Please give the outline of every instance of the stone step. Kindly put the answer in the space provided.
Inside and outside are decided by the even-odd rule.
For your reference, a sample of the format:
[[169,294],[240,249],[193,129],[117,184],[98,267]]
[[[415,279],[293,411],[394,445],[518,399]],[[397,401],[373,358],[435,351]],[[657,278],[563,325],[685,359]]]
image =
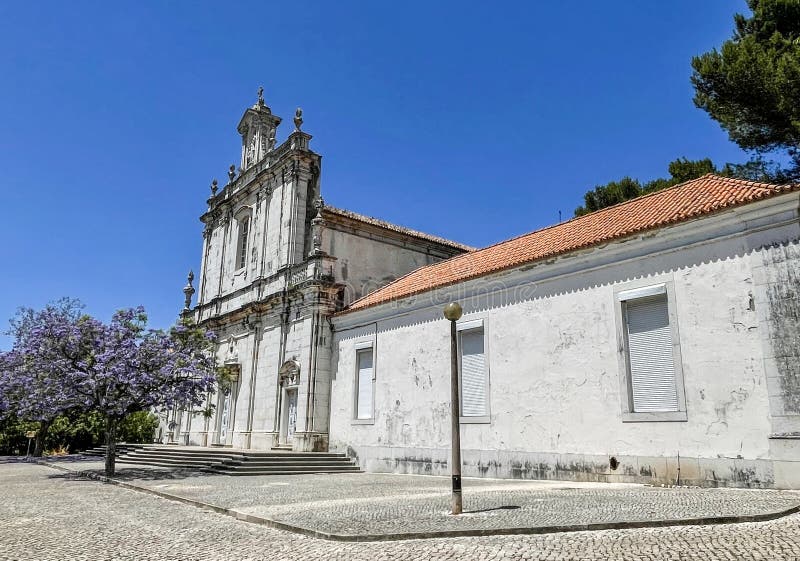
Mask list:
[[178,448],[163,446],[147,446],[142,448],[137,449],[137,453],[143,453],[147,454],[160,453],[167,454],[171,456],[178,455],[228,456],[229,457],[286,457],[291,456],[300,457],[347,457],[342,453],[320,452],[296,452],[288,451],[284,452],[278,451],[266,452],[243,450],[219,449],[182,447]]
[[[275,475],[333,473],[360,473],[361,471],[354,461],[343,453],[321,452],[300,452],[289,450],[252,451],[248,450],[167,445],[127,445],[119,444],[117,450],[117,462],[180,469],[193,469],[211,473],[231,475]],[[105,454],[105,447],[99,447],[95,450],[99,456]]]
[[221,461],[233,459],[231,456],[226,456],[181,454],[153,453],[144,453],[137,451],[133,451],[125,454],[126,457],[147,459],[181,459],[201,461]]
[[227,468],[227,466],[214,466],[206,469],[215,473],[233,475],[247,474],[264,475],[283,473],[323,473],[346,472],[360,472],[359,467],[354,465],[332,465],[310,466],[298,464],[294,465],[267,467],[239,467],[232,469]]
[[[224,475],[236,477],[257,476],[271,476],[294,475],[316,475],[328,473],[333,473],[329,471],[312,470],[306,471],[284,471],[262,472],[257,471],[251,472],[242,472],[238,471],[224,472],[219,472],[208,470],[210,472],[219,475]],[[346,473],[364,473],[359,470],[354,470],[353,471],[349,471]]]
[[352,463],[350,459],[345,457],[337,458],[312,458],[291,457],[287,458],[254,458],[232,459],[224,460],[225,465],[253,466],[256,465],[268,465],[288,463],[321,464],[328,463],[343,463],[347,464]]
[[161,457],[146,457],[130,454],[124,454],[120,459],[140,461],[146,462],[150,461],[185,462],[201,463],[206,464],[222,464],[225,459],[221,458],[206,459],[202,458],[173,458],[165,456]]
[[[137,450],[144,445],[118,444],[116,448],[115,455],[119,456],[119,455]],[[82,451],[81,454],[91,456],[105,456],[106,452],[106,446],[104,445]]]
[[179,455],[184,454],[193,455],[216,456],[229,456],[240,455],[244,452],[238,451],[233,451],[229,449],[222,449],[200,448],[193,450],[189,448],[179,447],[158,446],[160,447],[146,447],[137,449],[137,452],[146,453],[160,454]]
[[236,462],[226,461],[221,462],[220,465],[227,468],[238,469],[251,469],[263,467],[267,467],[289,465],[300,465],[315,466],[328,465],[341,466],[356,465],[352,460],[334,460],[310,462],[300,459],[295,460],[273,461]]
[[173,460],[162,460],[164,459],[154,460],[122,457],[117,459],[117,463],[125,463],[147,465],[166,467],[185,467],[201,469],[221,465],[217,462],[197,461],[198,462]]

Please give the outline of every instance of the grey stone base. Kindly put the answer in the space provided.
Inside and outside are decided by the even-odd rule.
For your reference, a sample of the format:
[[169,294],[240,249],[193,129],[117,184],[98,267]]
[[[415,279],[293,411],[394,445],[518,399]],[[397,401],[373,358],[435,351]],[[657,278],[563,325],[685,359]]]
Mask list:
[[[621,483],[641,483],[659,485],[682,485],[706,487],[769,488],[798,488],[797,483],[780,475],[792,467],[776,466],[774,461],[769,459],[624,456],[615,457],[595,455],[561,454],[518,451],[462,450],[462,475],[466,477],[482,477],[506,479],[529,479]],[[449,475],[449,449],[402,448],[348,446],[336,444],[331,451],[343,452],[356,459],[362,470],[375,473],[395,473],[429,475]],[[776,467],[781,471],[776,481]]]
[[310,432],[295,432],[294,437],[293,450],[305,452],[324,452],[328,451],[328,433]]

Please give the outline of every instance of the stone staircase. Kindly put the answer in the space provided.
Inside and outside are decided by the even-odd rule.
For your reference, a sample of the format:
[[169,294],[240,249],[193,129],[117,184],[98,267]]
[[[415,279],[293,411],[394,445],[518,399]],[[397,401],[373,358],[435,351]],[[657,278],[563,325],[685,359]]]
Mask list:
[[[145,444],[137,444],[117,443],[116,447],[115,454],[118,457],[123,454],[145,446]],[[81,452],[82,455],[91,456],[96,456],[105,457],[107,445],[102,445]]]
[[[125,445],[119,444],[117,450],[117,461],[122,463],[139,464],[186,469],[196,469],[212,473],[237,476],[248,475],[278,475],[355,472],[360,473],[358,466],[344,454],[316,452],[295,452],[286,450],[264,451],[242,450],[216,447],[212,448],[189,446],[163,445]],[[106,447],[98,447],[91,452],[98,452],[90,455],[104,455]]]

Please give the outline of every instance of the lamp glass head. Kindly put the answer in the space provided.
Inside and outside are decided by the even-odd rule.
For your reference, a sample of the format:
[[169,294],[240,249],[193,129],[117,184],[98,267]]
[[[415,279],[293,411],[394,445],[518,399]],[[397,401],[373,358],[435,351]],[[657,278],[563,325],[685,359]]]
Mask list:
[[445,318],[451,321],[456,321],[461,318],[462,314],[462,309],[460,305],[456,302],[450,302],[444,309],[444,314]]

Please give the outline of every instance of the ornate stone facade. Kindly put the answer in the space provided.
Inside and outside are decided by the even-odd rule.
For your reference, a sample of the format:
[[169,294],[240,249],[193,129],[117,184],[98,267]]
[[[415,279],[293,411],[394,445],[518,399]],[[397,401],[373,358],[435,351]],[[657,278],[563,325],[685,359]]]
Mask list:
[[298,109],[294,118],[295,128],[284,142],[276,146],[276,134],[282,118],[273,115],[260,90],[257,103],[246,110],[237,128],[243,145],[240,169],[230,166],[228,183],[222,189],[214,179],[206,212],[200,217],[204,224],[202,258],[196,305],[183,311],[219,334],[218,363],[226,367],[226,383],[216,395],[208,396],[214,412],[210,417],[175,412],[167,425],[166,438],[179,443],[265,449],[278,447],[306,451],[327,450],[328,438],[332,336],[329,317],[348,302],[416,268],[467,251],[464,246],[345,211],[325,207],[320,195],[321,156],[310,149],[311,135],[302,131],[302,111]]

